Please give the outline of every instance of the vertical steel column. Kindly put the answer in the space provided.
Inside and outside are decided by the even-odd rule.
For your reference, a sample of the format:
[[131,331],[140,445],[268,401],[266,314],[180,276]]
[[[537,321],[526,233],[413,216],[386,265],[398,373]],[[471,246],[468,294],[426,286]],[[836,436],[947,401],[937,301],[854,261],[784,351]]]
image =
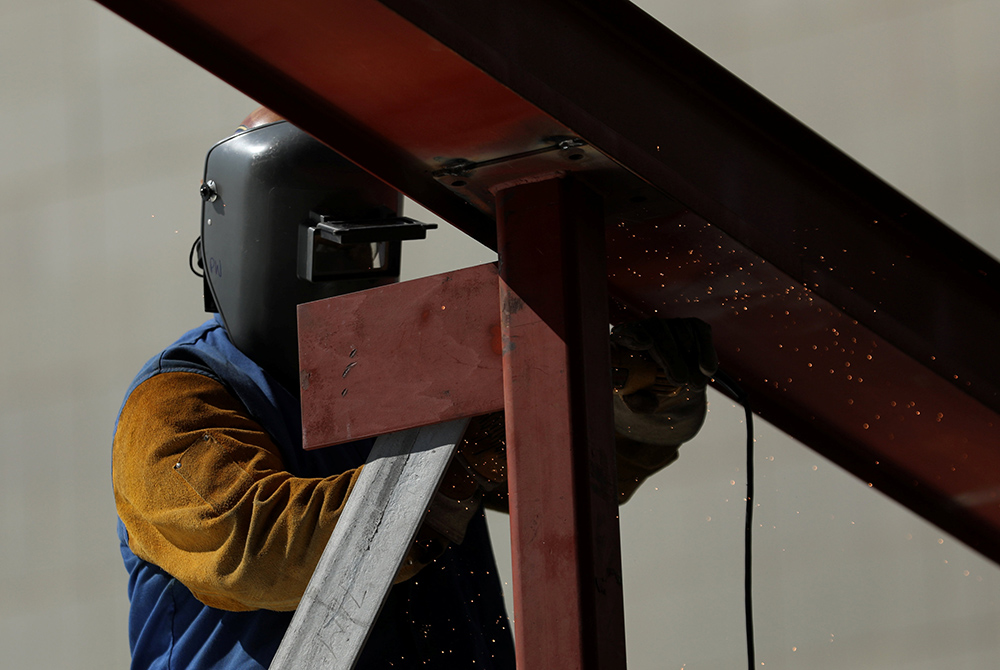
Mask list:
[[497,192],[504,387],[508,450],[514,583],[514,611],[518,670],[596,669],[616,670],[625,668],[625,643],[609,354],[604,222],[600,198],[585,186],[567,177],[513,185]]

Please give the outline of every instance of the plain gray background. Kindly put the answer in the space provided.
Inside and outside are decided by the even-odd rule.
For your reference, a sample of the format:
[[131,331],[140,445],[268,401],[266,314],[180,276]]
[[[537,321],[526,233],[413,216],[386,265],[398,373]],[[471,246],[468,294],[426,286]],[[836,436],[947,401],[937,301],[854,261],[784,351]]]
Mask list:
[[[1,0],[0,5],[0,309],[0,395],[0,666],[14,668],[123,668],[128,666],[126,576],[118,554],[110,479],[110,440],[115,415],[132,375],[146,359],[201,319],[201,282],[187,271],[188,250],[197,235],[199,182],[205,150],[229,133],[256,104],[89,0]],[[1000,136],[994,127],[1000,111],[1000,3],[968,0],[644,0],[644,9],[995,256],[1000,255],[1000,232],[994,222],[999,203]],[[995,668],[1000,647],[1000,572],[996,566],[782,434],[758,422],[756,565],[757,657],[764,668]],[[649,482],[622,511],[630,668],[736,668],[745,666],[742,610],[743,413],[713,394],[709,424],[675,464]],[[408,245],[404,269],[407,278],[470,265],[492,259],[492,254],[444,225],[430,240]],[[505,517],[491,516],[499,556],[507,553]]]

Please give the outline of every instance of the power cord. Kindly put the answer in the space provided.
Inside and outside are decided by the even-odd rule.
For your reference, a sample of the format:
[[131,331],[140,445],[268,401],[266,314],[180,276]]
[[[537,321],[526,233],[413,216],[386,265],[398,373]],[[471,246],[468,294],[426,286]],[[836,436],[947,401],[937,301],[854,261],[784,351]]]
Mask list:
[[714,381],[727,390],[744,409],[747,432],[746,452],[747,456],[746,475],[745,549],[744,565],[745,567],[744,584],[745,612],[748,670],[756,670],[753,624],[752,589],[752,544],[754,481],[754,457],[753,416],[747,395],[731,377],[721,370],[717,370],[714,376]]

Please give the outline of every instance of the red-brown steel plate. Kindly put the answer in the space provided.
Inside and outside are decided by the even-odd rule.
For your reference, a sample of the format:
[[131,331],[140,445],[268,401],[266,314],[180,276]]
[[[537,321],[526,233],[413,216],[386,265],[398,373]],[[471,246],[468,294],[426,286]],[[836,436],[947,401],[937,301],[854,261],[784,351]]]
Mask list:
[[489,413],[503,408],[499,290],[496,266],[489,264],[299,305],[298,309],[300,376],[304,448],[311,449],[459,418]]

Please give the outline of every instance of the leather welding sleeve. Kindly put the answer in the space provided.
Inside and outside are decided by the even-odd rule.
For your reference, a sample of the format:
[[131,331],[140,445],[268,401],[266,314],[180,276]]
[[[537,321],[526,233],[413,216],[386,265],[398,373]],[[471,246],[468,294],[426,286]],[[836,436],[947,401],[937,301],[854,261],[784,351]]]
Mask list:
[[277,446],[222,384],[201,374],[171,371],[153,377],[135,388],[123,408],[114,440],[113,479],[117,510],[128,531],[130,548],[138,557],[157,565],[186,585],[198,599],[211,607],[236,611],[262,609],[291,611],[297,606],[360,471],[360,467],[328,478],[298,478],[285,471]]

